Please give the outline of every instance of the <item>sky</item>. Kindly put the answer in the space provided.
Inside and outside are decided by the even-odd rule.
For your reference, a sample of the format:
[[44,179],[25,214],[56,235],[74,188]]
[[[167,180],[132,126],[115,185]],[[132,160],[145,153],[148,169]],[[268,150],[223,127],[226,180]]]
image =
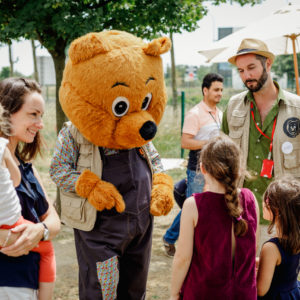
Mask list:
[[[198,53],[199,49],[208,48],[217,38],[217,32],[219,27],[243,27],[248,25],[257,20],[267,16],[274,10],[285,6],[289,4],[299,4],[300,0],[266,0],[261,3],[254,6],[246,5],[241,7],[238,3],[231,4],[222,4],[218,6],[207,5],[209,9],[208,15],[198,22],[199,28],[195,31],[190,33],[186,32],[174,35],[175,64],[180,64],[187,65],[193,65],[197,66],[205,64],[205,58]],[[33,74],[33,64],[31,42],[23,40],[20,42],[13,42],[13,58],[15,62],[14,69],[27,76]],[[2,46],[0,49],[0,70],[5,66],[9,66],[8,47]],[[48,50],[39,46],[37,49],[37,55],[49,56]],[[170,65],[170,52],[162,55],[164,66]]]

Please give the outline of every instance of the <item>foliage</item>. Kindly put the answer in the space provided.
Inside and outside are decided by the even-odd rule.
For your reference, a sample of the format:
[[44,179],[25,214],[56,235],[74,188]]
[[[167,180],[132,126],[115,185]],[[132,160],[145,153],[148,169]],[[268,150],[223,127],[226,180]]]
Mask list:
[[197,70],[197,78],[201,83],[202,84],[203,79],[207,73],[216,73],[218,72],[217,65],[218,64],[213,64],[209,66],[200,66]]
[[[184,80],[186,73],[188,67],[191,67],[187,65],[176,65],[176,74],[178,85],[178,87],[183,88],[184,88],[188,85],[190,87],[200,86],[201,88],[202,81],[204,77],[207,73],[214,72],[218,72],[217,68],[217,64],[213,64],[208,66],[203,66],[203,65],[198,67],[196,73],[195,81],[187,83]],[[170,66],[167,66],[165,74],[165,79],[167,87],[168,86],[170,86],[171,82],[171,70]]]
[[10,67],[6,66],[7,67],[3,67],[0,73],[0,80],[2,80],[9,77],[10,75]]
[[76,38],[88,32],[99,31],[106,29],[117,29],[130,32],[145,38],[151,38],[159,33],[178,32],[182,29],[187,30],[191,30],[195,29],[196,23],[202,17],[205,12],[201,1],[195,3],[189,0],[159,0],[155,1],[147,0],[82,0],[78,1],[72,0],[0,0],[0,40],[15,39],[22,37],[29,39],[37,39],[50,53],[54,61],[56,76],[56,83],[57,89],[56,93],[57,103],[56,107],[57,125],[57,129],[60,129],[65,119],[58,100],[58,91],[61,81],[66,57],[65,50],[69,43]]
[[[176,71],[177,77],[181,79],[182,80],[183,80],[186,70],[188,66],[186,65],[176,65]],[[166,69],[165,78],[166,82],[167,80],[168,82],[171,77],[171,67],[168,65]]]
[[[105,29],[119,29],[134,33],[141,37],[150,38],[160,33],[179,32],[183,30],[192,31],[197,27],[196,23],[206,14],[207,10],[202,1],[181,0],[104,0],[5,0],[0,0],[0,42],[4,38],[9,40],[21,37],[38,39],[44,47],[48,49],[50,53],[55,53],[60,48],[64,48],[74,39],[88,32],[95,31],[101,31]],[[256,0],[234,0],[242,5],[249,3],[254,4],[260,2]],[[217,5],[227,0],[215,0],[213,4]]]
[[[259,4],[264,0],[237,0],[234,2],[238,2],[241,5],[250,4],[252,5]],[[219,4],[224,3],[229,2],[226,0],[214,0],[212,1],[214,5],[221,5]],[[232,2],[235,0],[233,0],[229,1]]]
[[[54,61],[56,76],[56,107],[57,127],[59,131],[65,119],[58,100],[58,90],[60,86],[66,57],[65,50],[69,43],[76,38],[88,32],[99,31],[106,29],[116,29],[128,31],[144,38],[151,38],[157,34],[174,32],[189,31],[196,29],[197,23],[207,11],[203,1],[180,0],[69,0],[0,0],[0,41],[5,42],[22,37],[29,39],[37,39],[50,53]],[[234,0],[243,5],[247,3],[256,4],[257,0]],[[217,5],[227,0],[215,0],[213,4]]]
[[101,31],[105,29],[118,29],[127,31],[146,38],[151,38],[159,33],[179,32],[182,30],[190,31],[196,29],[196,22],[203,17],[207,10],[202,6],[202,1],[176,0],[158,0],[154,1],[148,0],[105,0],[101,1],[93,0],[83,0],[79,1],[65,0],[0,0],[0,16],[1,36],[5,36],[11,39],[15,39],[21,36],[27,38],[34,38],[39,40],[46,49],[53,51],[62,45],[57,42],[62,42],[64,47],[69,44],[72,40],[88,32],[97,31]]
[[[2,80],[6,78],[10,77],[10,67],[6,66],[2,68],[0,72],[0,80]],[[14,71],[14,76],[17,77],[27,77],[25,76],[21,73],[17,71]]]
[[[277,56],[272,66],[272,69],[277,76],[282,77],[287,72],[288,80],[291,84],[292,82],[292,86],[296,85],[295,84],[295,76],[294,63],[293,56],[292,54],[290,55],[281,55]],[[298,66],[299,69],[300,58],[300,54],[297,54]]]

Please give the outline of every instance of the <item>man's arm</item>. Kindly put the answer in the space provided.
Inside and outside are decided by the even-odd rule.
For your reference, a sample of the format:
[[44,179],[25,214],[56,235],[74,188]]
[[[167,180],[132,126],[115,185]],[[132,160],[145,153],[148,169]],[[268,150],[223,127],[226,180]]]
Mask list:
[[199,121],[199,116],[193,112],[189,111],[186,116],[184,120],[184,123],[182,131],[181,142],[181,146],[183,149],[194,150],[200,150],[207,142],[207,140],[196,140],[195,137],[197,134],[201,126]]
[[145,145],[145,148],[148,153],[149,157],[150,157],[153,171],[153,173],[161,173],[164,171],[160,156],[153,143],[151,142],[150,142]]
[[59,133],[51,163],[49,171],[51,179],[55,182],[58,187],[64,191],[69,192],[75,192],[75,185],[81,173],[76,170],[76,164],[78,156],[79,151],[71,134],[67,127],[63,127]]
[[185,149],[194,150],[198,150],[202,149],[202,147],[206,144],[208,140],[196,140],[194,139],[194,135],[185,133],[182,133],[181,142],[181,147]]

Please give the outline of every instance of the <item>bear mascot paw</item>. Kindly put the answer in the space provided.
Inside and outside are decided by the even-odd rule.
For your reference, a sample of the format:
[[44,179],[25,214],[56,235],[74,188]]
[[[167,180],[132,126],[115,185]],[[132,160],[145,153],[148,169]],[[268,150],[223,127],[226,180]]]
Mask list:
[[84,198],[87,198],[91,205],[93,205],[97,210],[101,211],[105,209],[112,209],[114,206],[118,212],[123,212],[125,208],[125,204],[121,195],[113,184],[106,182],[102,180],[95,174],[88,170],[84,170],[77,180],[75,187],[77,194]]
[[166,215],[169,213],[173,206],[174,201],[172,200],[174,199],[173,192],[173,181],[171,177],[165,174],[161,173],[158,173],[153,175],[153,186],[151,196],[151,200],[150,211],[152,215],[157,216]]

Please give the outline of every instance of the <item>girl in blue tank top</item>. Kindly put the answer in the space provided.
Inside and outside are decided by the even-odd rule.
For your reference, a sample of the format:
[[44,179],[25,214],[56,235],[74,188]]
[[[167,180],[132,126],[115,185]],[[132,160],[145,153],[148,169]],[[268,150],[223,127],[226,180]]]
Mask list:
[[257,285],[258,299],[267,299],[292,300],[300,299],[300,285],[296,278],[299,276],[300,264],[300,182],[292,177],[285,177],[271,183],[265,192],[263,206],[263,218],[271,222],[268,231],[270,234],[274,226],[276,227],[276,236],[267,241],[263,246],[260,255],[257,279]]

